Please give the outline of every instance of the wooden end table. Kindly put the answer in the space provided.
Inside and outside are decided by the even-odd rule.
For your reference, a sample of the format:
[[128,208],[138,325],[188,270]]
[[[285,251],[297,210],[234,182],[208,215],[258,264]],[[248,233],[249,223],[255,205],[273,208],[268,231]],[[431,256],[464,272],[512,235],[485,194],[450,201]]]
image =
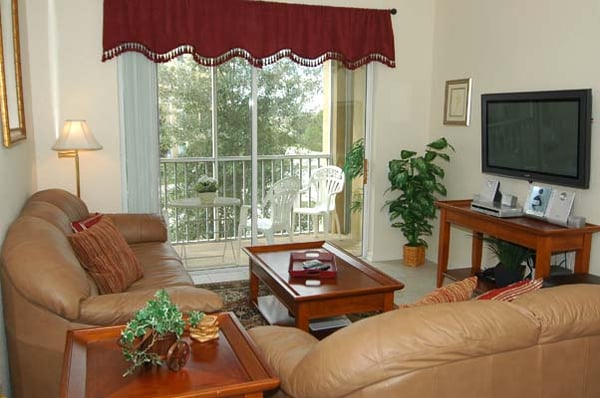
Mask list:
[[[575,251],[574,273],[588,274],[592,238],[593,234],[600,231],[600,225],[588,224],[580,228],[568,228],[548,223],[544,221],[526,217],[504,218],[499,218],[473,211],[470,207],[471,200],[451,200],[435,202],[440,211],[440,224],[438,257],[437,286],[441,287],[445,277],[459,279],[475,274],[480,271],[482,255],[482,235],[489,235],[533,249],[536,253],[535,270],[535,278],[545,278],[549,276],[551,256],[553,252],[570,251]],[[472,244],[471,265],[470,269],[456,269],[448,270],[451,225],[470,229],[473,233]]]
[[[289,325],[308,331],[310,320],[341,315],[370,311],[388,311],[394,308],[394,291],[402,289],[403,284],[333,244],[323,241],[247,247],[242,249],[249,256],[250,278],[250,300],[270,324]],[[336,256],[337,278],[321,279],[321,286],[305,286],[306,278],[291,278],[288,271],[291,252],[309,251],[328,251]],[[258,297],[259,280],[265,284],[273,294],[272,296]]]
[[279,381],[260,357],[254,344],[233,313],[219,313],[220,335],[219,339],[203,343],[193,341],[185,334],[183,338],[189,343],[192,350],[188,363],[178,372],[169,371],[165,365],[158,368],[138,370],[130,376],[122,377],[129,365],[124,359],[117,341],[124,326],[104,327],[68,331],[63,366],[60,397],[128,397],[234,397],[259,398],[263,396],[263,392],[279,387]]

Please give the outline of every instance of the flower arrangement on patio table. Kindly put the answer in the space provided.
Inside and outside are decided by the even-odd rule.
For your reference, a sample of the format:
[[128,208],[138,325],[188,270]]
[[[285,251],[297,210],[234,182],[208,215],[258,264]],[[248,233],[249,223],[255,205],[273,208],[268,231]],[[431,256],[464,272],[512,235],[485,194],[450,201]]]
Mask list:
[[[125,360],[131,362],[131,366],[122,376],[126,376],[133,373],[135,369],[143,365],[153,366],[160,366],[166,361],[169,369],[177,371],[188,361],[190,349],[189,345],[181,339],[186,325],[183,314],[171,300],[167,292],[163,289],[156,292],[153,299],[149,300],[144,308],[137,311],[122,331],[119,341]],[[205,316],[203,312],[194,311],[188,313],[190,327],[196,327]],[[167,352],[160,352],[162,348]],[[165,344],[161,344],[164,340]]]
[[208,175],[202,175],[198,180],[194,188],[197,193],[216,192],[218,188],[218,182],[216,178],[207,176]]

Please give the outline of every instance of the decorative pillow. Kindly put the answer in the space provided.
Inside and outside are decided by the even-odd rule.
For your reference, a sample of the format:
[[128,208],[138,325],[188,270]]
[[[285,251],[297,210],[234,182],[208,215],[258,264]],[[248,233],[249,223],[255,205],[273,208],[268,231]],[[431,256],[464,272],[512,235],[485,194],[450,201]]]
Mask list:
[[68,238],[80,262],[96,283],[101,294],[122,292],[134,282],[143,276],[142,268],[133,252],[111,219],[107,217],[101,217],[94,227],[71,235]]
[[534,280],[525,280],[514,283],[505,287],[491,290],[475,298],[478,300],[489,300],[504,301],[508,302],[512,301],[519,296],[541,288],[543,284],[543,278],[539,278]]
[[81,232],[90,228],[99,222],[103,215],[99,213],[95,213],[95,214],[85,219],[74,221],[70,223],[71,228],[74,233]]
[[478,281],[477,276],[473,276],[463,280],[455,282],[439,288],[427,294],[417,302],[407,305],[402,306],[403,308],[424,305],[462,301],[469,300],[472,296]]

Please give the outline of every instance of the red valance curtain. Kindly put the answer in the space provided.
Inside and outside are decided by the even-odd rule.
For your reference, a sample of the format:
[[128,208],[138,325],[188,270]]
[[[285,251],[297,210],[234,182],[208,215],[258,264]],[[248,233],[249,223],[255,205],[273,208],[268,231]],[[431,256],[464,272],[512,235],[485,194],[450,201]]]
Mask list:
[[167,62],[182,54],[191,54],[198,63],[207,66],[217,66],[235,57],[242,57],[258,68],[275,62],[286,57],[304,66],[317,66],[327,60],[338,60],[349,69],[355,69],[375,60],[391,67],[395,67],[394,38],[389,10],[379,10],[239,0],[104,0],[103,62],[128,51],[140,52],[153,62]]

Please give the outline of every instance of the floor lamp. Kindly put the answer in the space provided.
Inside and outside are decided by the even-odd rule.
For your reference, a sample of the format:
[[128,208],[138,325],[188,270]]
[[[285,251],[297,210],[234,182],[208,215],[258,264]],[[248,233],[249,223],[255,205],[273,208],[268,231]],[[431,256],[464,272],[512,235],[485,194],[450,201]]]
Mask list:
[[102,147],[91,133],[85,120],[67,120],[65,123],[61,133],[52,149],[58,152],[58,158],[75,158],[76,180],[77,196],[80,197],[80,183],[79,160],[79,151],[89,151],[102,149]]

